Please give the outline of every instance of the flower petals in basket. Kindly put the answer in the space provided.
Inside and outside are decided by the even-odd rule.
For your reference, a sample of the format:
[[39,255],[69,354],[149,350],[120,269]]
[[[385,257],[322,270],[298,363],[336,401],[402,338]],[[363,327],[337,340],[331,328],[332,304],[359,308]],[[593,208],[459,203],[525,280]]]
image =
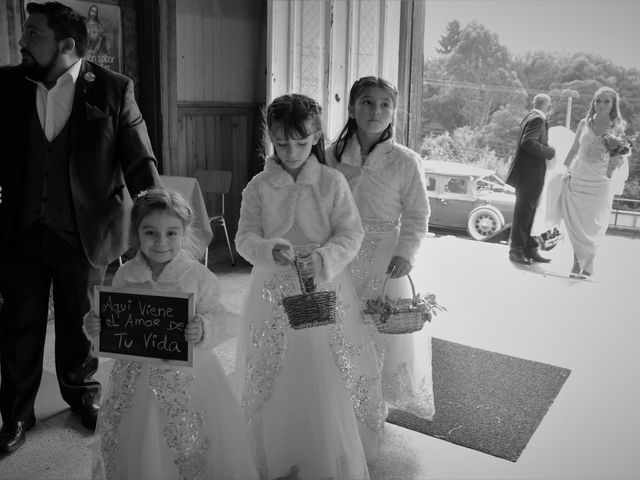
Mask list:
[[426,322],[430,322],[433,315],[436,315],[438,310],[447,310],[436,302],[435,294],[429,293],[425,295],[416,294],[412,278],[408,275],[412,290],[412,298],[402,298],[394,300],[389,299],[384,293],[388,277],[385,280],[380,297],[366,300],[364,313],[370,315],[378,332],[384,334],[403,334],[412,333],[421,330]]
[[536,237],[538,241],[539,245],[542,250],[547,251],[553,249],[557,244],[562,237],[562,233],[557,229],[559,228],[555,227],[554,228],[542,233],[540,236]]
[[287,297],[282,299],[282,304],[288,317],[290,326],[294,329],[300,329],[332,324],[336,323],[336,291],[315,291],[315,283],[312,278],[304,278],[301,276],[298,264],[298,260],[296,257],[295,265],[302,292],[303,293]]

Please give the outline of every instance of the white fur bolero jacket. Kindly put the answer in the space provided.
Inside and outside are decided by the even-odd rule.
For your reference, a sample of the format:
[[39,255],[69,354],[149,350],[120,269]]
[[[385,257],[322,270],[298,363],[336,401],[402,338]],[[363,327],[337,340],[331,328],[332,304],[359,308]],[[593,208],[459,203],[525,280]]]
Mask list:
[[182,250],[166,266],[156,280],[152,280],[151,269],[139,250],[135,257],[122,265],[116,272],[112,282],[112,287],[147,289],[178,292],[194,293],[195,314],[201,316],[203,327],[203,339],[194,346],[206,349],[210,349],[218,344],[226,329],[224,325],[226,309],[219,301],[220,295],[219,283],[217,277],[206,267]]
[[336,168],[344,174],[348,181],[355,201],[362,219],[376,219],[394,221],[400,220],[400,235],[393,254],[406,259],[413,265],[416,254],[427,231],[430,210],[420,156],[412,150],[404,146],[388,140],[377,145],[366,158],[363,165],[360,146],[357,138],[354,134],[349,141],[341,157],[341,163],[337,162],[333,151],[334,145],[329,146],[326,151],[326,159],[329,166]]
[[253,265],[273,269],[287,268],[275,263],[272,252],[275,245],[291,245],[290,241],[282,237],[291,229],[295,222],[310,241],[321,245],[316,251],[323,259],[323,270],[319,276],[322,280],[330,280],[339,274],[357,254],[364,236],[362,225],[348,185],[343,175],[333,169],[321,164],[312,156],[306,161],[296,180],[282,168],[276,156],[270,156],[266,161],[264,170],[253,178],[244,189],[237,235],[235,241],[238,252]]

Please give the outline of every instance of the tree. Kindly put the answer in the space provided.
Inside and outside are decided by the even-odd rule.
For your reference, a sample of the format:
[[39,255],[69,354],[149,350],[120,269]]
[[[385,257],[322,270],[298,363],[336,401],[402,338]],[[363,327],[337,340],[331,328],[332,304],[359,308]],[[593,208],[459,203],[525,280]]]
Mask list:
[[560,77],[562,68],[563,60],[561,55],[555,54],[550,52],[537,51],[526,53],[522,56],[514,58],[513,65],[522,84],[528,88],[544,91],[548,90],[552,87],[552,83]]
[[526,93],[520,102],[509,103],[503,106],[492,115],[491,121],[480,130],[480,135],[483,140],[484,145],[494,150],[497,156],[503,158],[508,159],[512,157],[515,151],[519,131],[521,122],[528,110],[526,103]]
[[620,94],[620,110],[627,123],[626,133],[635,144],[629,161],[630,177],[624,195],[640,199],[640,96],[640,70],[613,64],[609,59],[589,52],[561,53],[534,51],[513,58],[496,34],[474,21],[460,29],[459,21],[450,21],[440,41],[439,56],[425,60],[422,128],[425,152],[435,152],[443,158],[467,162],[482,161],[499,167],[512,156],[520,121],[531,106],[532,96],[542,91],[551,94],[553,107],[549,115],[549,125],[566,125],[567,99],[560,94],[566,89],[575,90],[581,96],[572,100],[571,127],[574,131],[578,123],[586,114],[594,93],[600,86],[608,85]]
[[[445,86],[434,88],[428,85],[423,111],[427,112],[427,120],[423,124],[423,131],[428,132],[443,128],[450,131],[465,125],[481,128],[488,122],[492,114],[502,106],[510,102],[516,102],[521,95],[522,86],[511,64],[511,56],[508,50],[500,44],[498,36],[476,22],[471,22],[456,34],[460,22],[450,22],[441,42],[442,48],[446,48],[449,53],[425,64],[425,73],[427,78],[437,78],[445,81]],[[478,85],[475,90],[467,88],[470,83]]]
[[460,40],[461,32],[461,28],[459,20],[451,20],[447,25],[445,34],[441,36],[439,42],[440,48],[436,47],[437,52],[443,55],[447,55],[453,51],[458,44]]
[[467,164],[472,164],[477,166],[494,170],[504,178],[508,169],[507,163],[504,159],[497,157],[494,150],[483,144],[481,136],[473,129],[469,127],[462,127],[457,129],[451,134],[447,132],[436,137],[426,137],[423,141],[421,148],[421,153],[427,160],[433,160],[450,161]]
[[462,30],[459,41],[446,60],[447,70],[452,78],[462,81],[478,83],[495,84],[491,81],[495,76],[497,70],[510,69],[511,65],[511,57],[509,52],[499,41],[499,37],[477,22],[472,21]]

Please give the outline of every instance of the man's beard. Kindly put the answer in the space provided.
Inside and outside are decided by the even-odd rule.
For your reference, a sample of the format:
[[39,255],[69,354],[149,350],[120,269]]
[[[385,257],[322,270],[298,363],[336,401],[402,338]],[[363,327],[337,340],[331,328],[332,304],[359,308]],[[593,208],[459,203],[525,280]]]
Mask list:
[[27,76],[33,80],[38,81],[43,81],[51,70],[57,61],[60,54],[58,50],[54,57],[50,61],[45,64],[38,64],[32,55],[28,53],[23,53],[23,57],[28,57],[30,61],[29,63],[25,63],[24,58],[23,59],[23,67]]

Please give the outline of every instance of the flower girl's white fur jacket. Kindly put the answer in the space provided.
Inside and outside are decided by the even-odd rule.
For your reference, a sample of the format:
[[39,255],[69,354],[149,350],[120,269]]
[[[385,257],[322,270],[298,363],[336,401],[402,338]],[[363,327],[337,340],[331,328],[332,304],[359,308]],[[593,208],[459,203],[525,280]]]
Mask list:
[[363,166],[360,145],[355,134],[349,141],[341,157],[341,163],[336,162],[332,145],[326,149],[327,165],[339,169],[347,178],[360,214],[363,219],[371,218],[392,221],[400,220],[400,235],[393,255],[403,257],[413,265],[418,250],[426,233],[430,211],[426,190],[421,158],[416,152],[404,146],[388,140],[377,145],[367,157]]
[[340,172],[319,163],[314,155],[307,160],[295,181],[291,175],[282,168],[276,156],[270,156],[266,161],[264,171],[254,177],[244,189],[236,242],[237,251],[253,265],[273,269],[289,268],[275,264],[272,253],[273,247],[280,244],[291,245],[283,236],[290,230],[295,219],[300,228],[310,241],[322,245],[316,251],[323,259],[323,270],[319,276],[322,280],[330,280],[340,273],[357,254],[364,235],[361,222],[347,182]]
[[200,348],[209,349],[217,345],[227,334],[228,327],[225,308],[220,302],[220,291],[218,279],[211,271],[188,254],[185,250],[181,250],[165,267],[156,281],[152,279],[151,269],[139,250],[135,257],[122,265],[116,272],[112,282],[112,287],[122,287],[191,293],[195,294],[195,313],[201,317],[203,330],[203,339],[195,345]]

